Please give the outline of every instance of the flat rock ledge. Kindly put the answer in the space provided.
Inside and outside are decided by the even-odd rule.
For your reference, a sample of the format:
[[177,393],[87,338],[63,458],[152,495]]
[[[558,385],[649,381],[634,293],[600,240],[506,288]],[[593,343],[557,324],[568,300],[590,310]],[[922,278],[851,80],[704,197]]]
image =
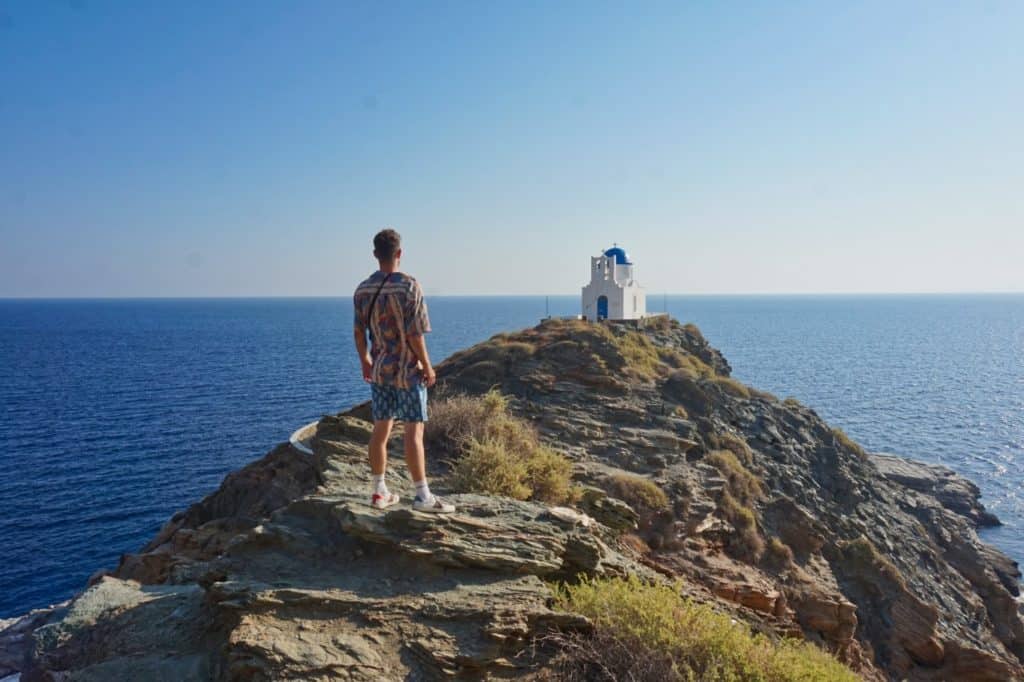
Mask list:
[[[539,504],[478,495],[453,495],[459,513],[441,516],[417,512],[401,505],[383,513],[368,506],[357,448],[335,447],[332,454],[319,453],[322,483],[261,519],[247,516],[258,498],[232,490],[229,482],[201,504],[230,516],[207,518],[194,510],[171,521],[143,554],[126,556],[116,573],[98,576],[88,589],[69,603],[6,623],[0,638],[0,678],[20,670],[23,682],[38,680],[409,680],[517,678],[532,674],[530,642],[548,629],[585,630],[591,626],[585,618],[551,609],[550,579],[580,575],[602,576],[638,574],[657,580],[656,573],[614,548],[613,531],[587,516],[561,513]],[[259,463],[278,471],[266,481],[279,491],[287,480],[304,480],[302,468],[315,459],[278,449]],[[252,470],[240,480],[260,479]]]
[[944,507],[966,518],[979,527],[989,527],[1002,525],[999,519],[993,514],[987,511],[980,501],[981,493],[978,487],[972,482],[948,468],[941,465],[926,463],[886,453],[877,453],[869,455],[871,460],[883,476],[892,481],[915,491],[934,498]]

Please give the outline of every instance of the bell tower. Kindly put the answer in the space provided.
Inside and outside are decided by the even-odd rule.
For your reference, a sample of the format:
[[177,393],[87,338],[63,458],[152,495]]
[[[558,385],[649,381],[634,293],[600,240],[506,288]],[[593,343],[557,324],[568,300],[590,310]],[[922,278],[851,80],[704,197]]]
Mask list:
[[636,280],[635,266],[624,249],[616,244],[591,259],[591,280],[582,290],[582,316],[591,321],[605,320],[627,320],[640,319],[646,316],[646,297],[643,289]]

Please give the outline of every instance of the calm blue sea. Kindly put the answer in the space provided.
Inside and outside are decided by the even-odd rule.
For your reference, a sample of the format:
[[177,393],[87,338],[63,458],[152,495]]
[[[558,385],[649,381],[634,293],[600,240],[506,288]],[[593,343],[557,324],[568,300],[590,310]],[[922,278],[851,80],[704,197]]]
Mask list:
[[[225,474],[268,451],[298,425],[367,398],[351,343],[351,305],[348,299],[0,301],[0,618],[62,600],[81,588],[93,570],[115,566],[120,554],[139,549],[170,515],[215,489]],[[650,300],[651,307],[697,323],[733,365],[736,377],[781,397],[795,396],[873,450],[888,451],[946,464],[974,479],[982,487],[985,502],[1007,526],[985,537],[1024,563],[1024,296],[970,296],[798,297],[674,297]],[[438,360],[495,332],[534,325],[545,312],[544,297],[430,298],[432,355]],[[577,313],[577,297],[550,298],[552,315]]]

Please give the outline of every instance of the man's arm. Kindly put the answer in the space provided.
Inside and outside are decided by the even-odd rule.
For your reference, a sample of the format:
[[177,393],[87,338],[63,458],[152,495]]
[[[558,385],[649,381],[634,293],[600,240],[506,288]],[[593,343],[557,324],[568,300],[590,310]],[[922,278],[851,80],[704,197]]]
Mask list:
[[425,336],[422,334],[416,334],[408,337],[408,343],[413,352],[423,367],[423,373],[424,383],[427,388],[432,387],[436,382],[436,373],[431,363],[426,345]]
[[354,338],[356,349],[360,359],[363,379],[367,382],[372,382],[372,360],[368,351],[366,335],[366,329],[360,326],[356,326],[354,333]]
[[354,340],[357,352],[360,358],[362,375],[365,382],[372,382],[372,360],[367,348],[367,330],[366,325],[360,313],[359,298],[357,294],[353,298],[353,318]]
[[407,306],[404,312],[408,344],[422,365],[424,383],[429,389],[436,381],[436,374],[432,366],[426,346],[425,336],[431,329],[427,308],[420,285],[414,280]]

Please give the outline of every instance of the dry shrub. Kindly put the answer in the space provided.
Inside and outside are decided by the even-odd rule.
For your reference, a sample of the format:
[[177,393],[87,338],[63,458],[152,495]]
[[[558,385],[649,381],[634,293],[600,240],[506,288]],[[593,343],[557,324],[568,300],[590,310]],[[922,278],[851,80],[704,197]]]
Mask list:
[[571,462],[563,456],[541,444],[531,424],[509,413],[508,399],[494,389],[481,396],[452,396],[437,400],[425,428],[425,442],[429,448],[441,451],[451,461],[450,482],[456,490],[503,495],[517,499],[533,499],[554,503],[570,501],[573,495],[571,483]]
[[772,537],[767,544],[765,555],[766,560],[773,565],[783,568],[792,566],[794,562],[794,555],[793,550],[780,539],[776,537]]
[[673,328],[676,323],[670,316],[666,315],[658,315],[660,316],[644,319],[644,328],[660,331],[667,331]]
[[761,399],[770,402],[778,402],[779,398],[769,391],[765,391],[749,386],[747,386],[748,391],[752,397]]
[[657,350],[660,360],[671,367],[677,369],[683,367],[687,362],[687,355],[679,350],[672,348],[658,348]]
[[[563,353],[562,343],[554,340],[570,336],[578,347],[592,349],[612,371],[626,371],[641,379],[652,379],[669,374],[673,369],[684,371],[695,377],[714,377],[714,370],[698,358],[682,350],[658,347],[645,332],[601,323],[596,323],[579,320],[547,320],[537,328],[537,338],[541,343],[548,342],[541,349],[547,358],[550,353]],[[666,318],[664,322],[652,322],[649,326],[655,329],[669,329],[676,323]]]
[[705,461],[719,470],[726,482],[729,490],[734,497],[743,505],[750,505],[763,494],[763,484],[758,477],[745,468],[743,464],[731,450],[714,450],[706,456]]
[[612,339],[625,362],[627,368],[631,369],[638,375],[645,378],[651,378],[658,375],[662,367],[662,361],[657,349],[647,336],[634,331],[628,331]]
[[717,447],[732,452],[744,466],[750,466],[753,462],[753,453],[745,439],[730,432],[725,432],[718,435],[718,442]]
[[671,682],[687,680],[727,680],[739,682],[785,682],[792,681],[853,682],[857,676],[825,652],[806,642],[789,639],[773,640],[762,634],[754,634],[746,625],[680,595],[679,586],[649,585],[632,576],[626,579],[586,580],[577,585],[556,588],[557,602],[562,609],[584,615],[594,623],[594,632],[589,637],[578,633],[552,636],[545,643],[558,652],[549,665],[548,679],[577,681],[655,680]]
[[734,528],[736,532],[730,539],[728,548],[734,556],[752,561],[760,560],[764,552],[764,542],[758,530],[756,515],[751,508],[742,504],[725,489],[721,494],[718,501],[718,508],[722,515]]
[[540,445],[526,458],[527,482],[532,491],[532,498],[553,503],[574,501],[577,496],[577,491],[571,484],[572,464],[567,458],[551,449]]
[[700,340],[704,340],[704,337],[698,326],[691,322],[683,325],[683,329],[687,332],[695,337]]
[[631,549],[640,554],[647,554],[650,552],[650,548],[646,541],[638,535],[634,533],[626,533],[619,538],[619,542],[623,545]]
[[786,397],[783,401],[783,405],[789,408],[794,409],[798,409],[802,407],[802,405],[799,400],[794,397]]
[[481,360],[473,363],[465,368],[462,372],[463,377],[470,377],[485,386],[492,385],[501,381],[505,377],[505,372],[501,363],[491,360]]
[[432,402],[430,409],[430,418],[425,424],[424,439],[427,450],[439,451],[446,457],[455,457],[461,447],[471,439],[483,439],[486,430],[484,426],[497,412],[495,400],[503,400],[501,396],[495,392],[496,398],[491,400],[489,393],[482,401],[479,397],[464,395],[445,396]]
[[640,513],[661,511],[669,508],[670,501],[666,493],[652,481],[641,476],[626,474],[616,474],[610,478],[609,494],[624,501]]
[[673,349],[669,349],[660,351],[663,361],[671,367],[684,373],[691,378],[711,378],[715,376],[714,370],[702,360],[694,355]]
[[748,399],[752,396],[750,390],[746,385],[731,377],[714,375],[712,380],[721,390],[732,397]]
[[528,499],[533,492],[527,483],[527,469],[525,459],[511,456],[503,443],[495,439],[487,439],[483,441],[472,439],[467,444],[464,451],[452,468],[449,482],[455,489],[470,492],[484,492],[522,500]]
[[540,671],[535,678],[541,682],[579,682],[662,681],[669,682],[686,679],[679,675],[676,665],[670,655],[654,651],[643,653],[638,652],[639,642],[627,636],[620,635],[608,628],[600,628],[588,635],[577,632],[564,632],[556,631],[542,637],[537,643],[539,647],[555,654],[548,667]]
[[756,516],[750,505],[763,495],[763,485],[760,479],[746,469],[733,452],[729,450],[714,450],[704,460],[719,470],[726,482],[726,487],[722,491],[718,500],[718,507],[723,517],[732,524],[736,531],[729,545],[730,551],[736,556],[750,560],[757,560],[762,556],[764,549],[764,542],[758,531]]
[[862,535],[855,539],[840,543],[839,547],[847,561],[857,564],[863,568],[868,568],[875,574],[887,579],[896,585],[905,588],[906,584],[902,575],[896,566],[891,561],[881,554],[875,545],[866,536]]
[[523,341],[507,340],[498,340],[479,347],[477,354],[481,360],[510,363],[521,361],[533,355],[535,348],[532,344]]
[[833,427],[832,432],[836,440],[842,448],[856,455],[860,460],[868,460],[867,454],[860,445],[851,439],[841,428]]

